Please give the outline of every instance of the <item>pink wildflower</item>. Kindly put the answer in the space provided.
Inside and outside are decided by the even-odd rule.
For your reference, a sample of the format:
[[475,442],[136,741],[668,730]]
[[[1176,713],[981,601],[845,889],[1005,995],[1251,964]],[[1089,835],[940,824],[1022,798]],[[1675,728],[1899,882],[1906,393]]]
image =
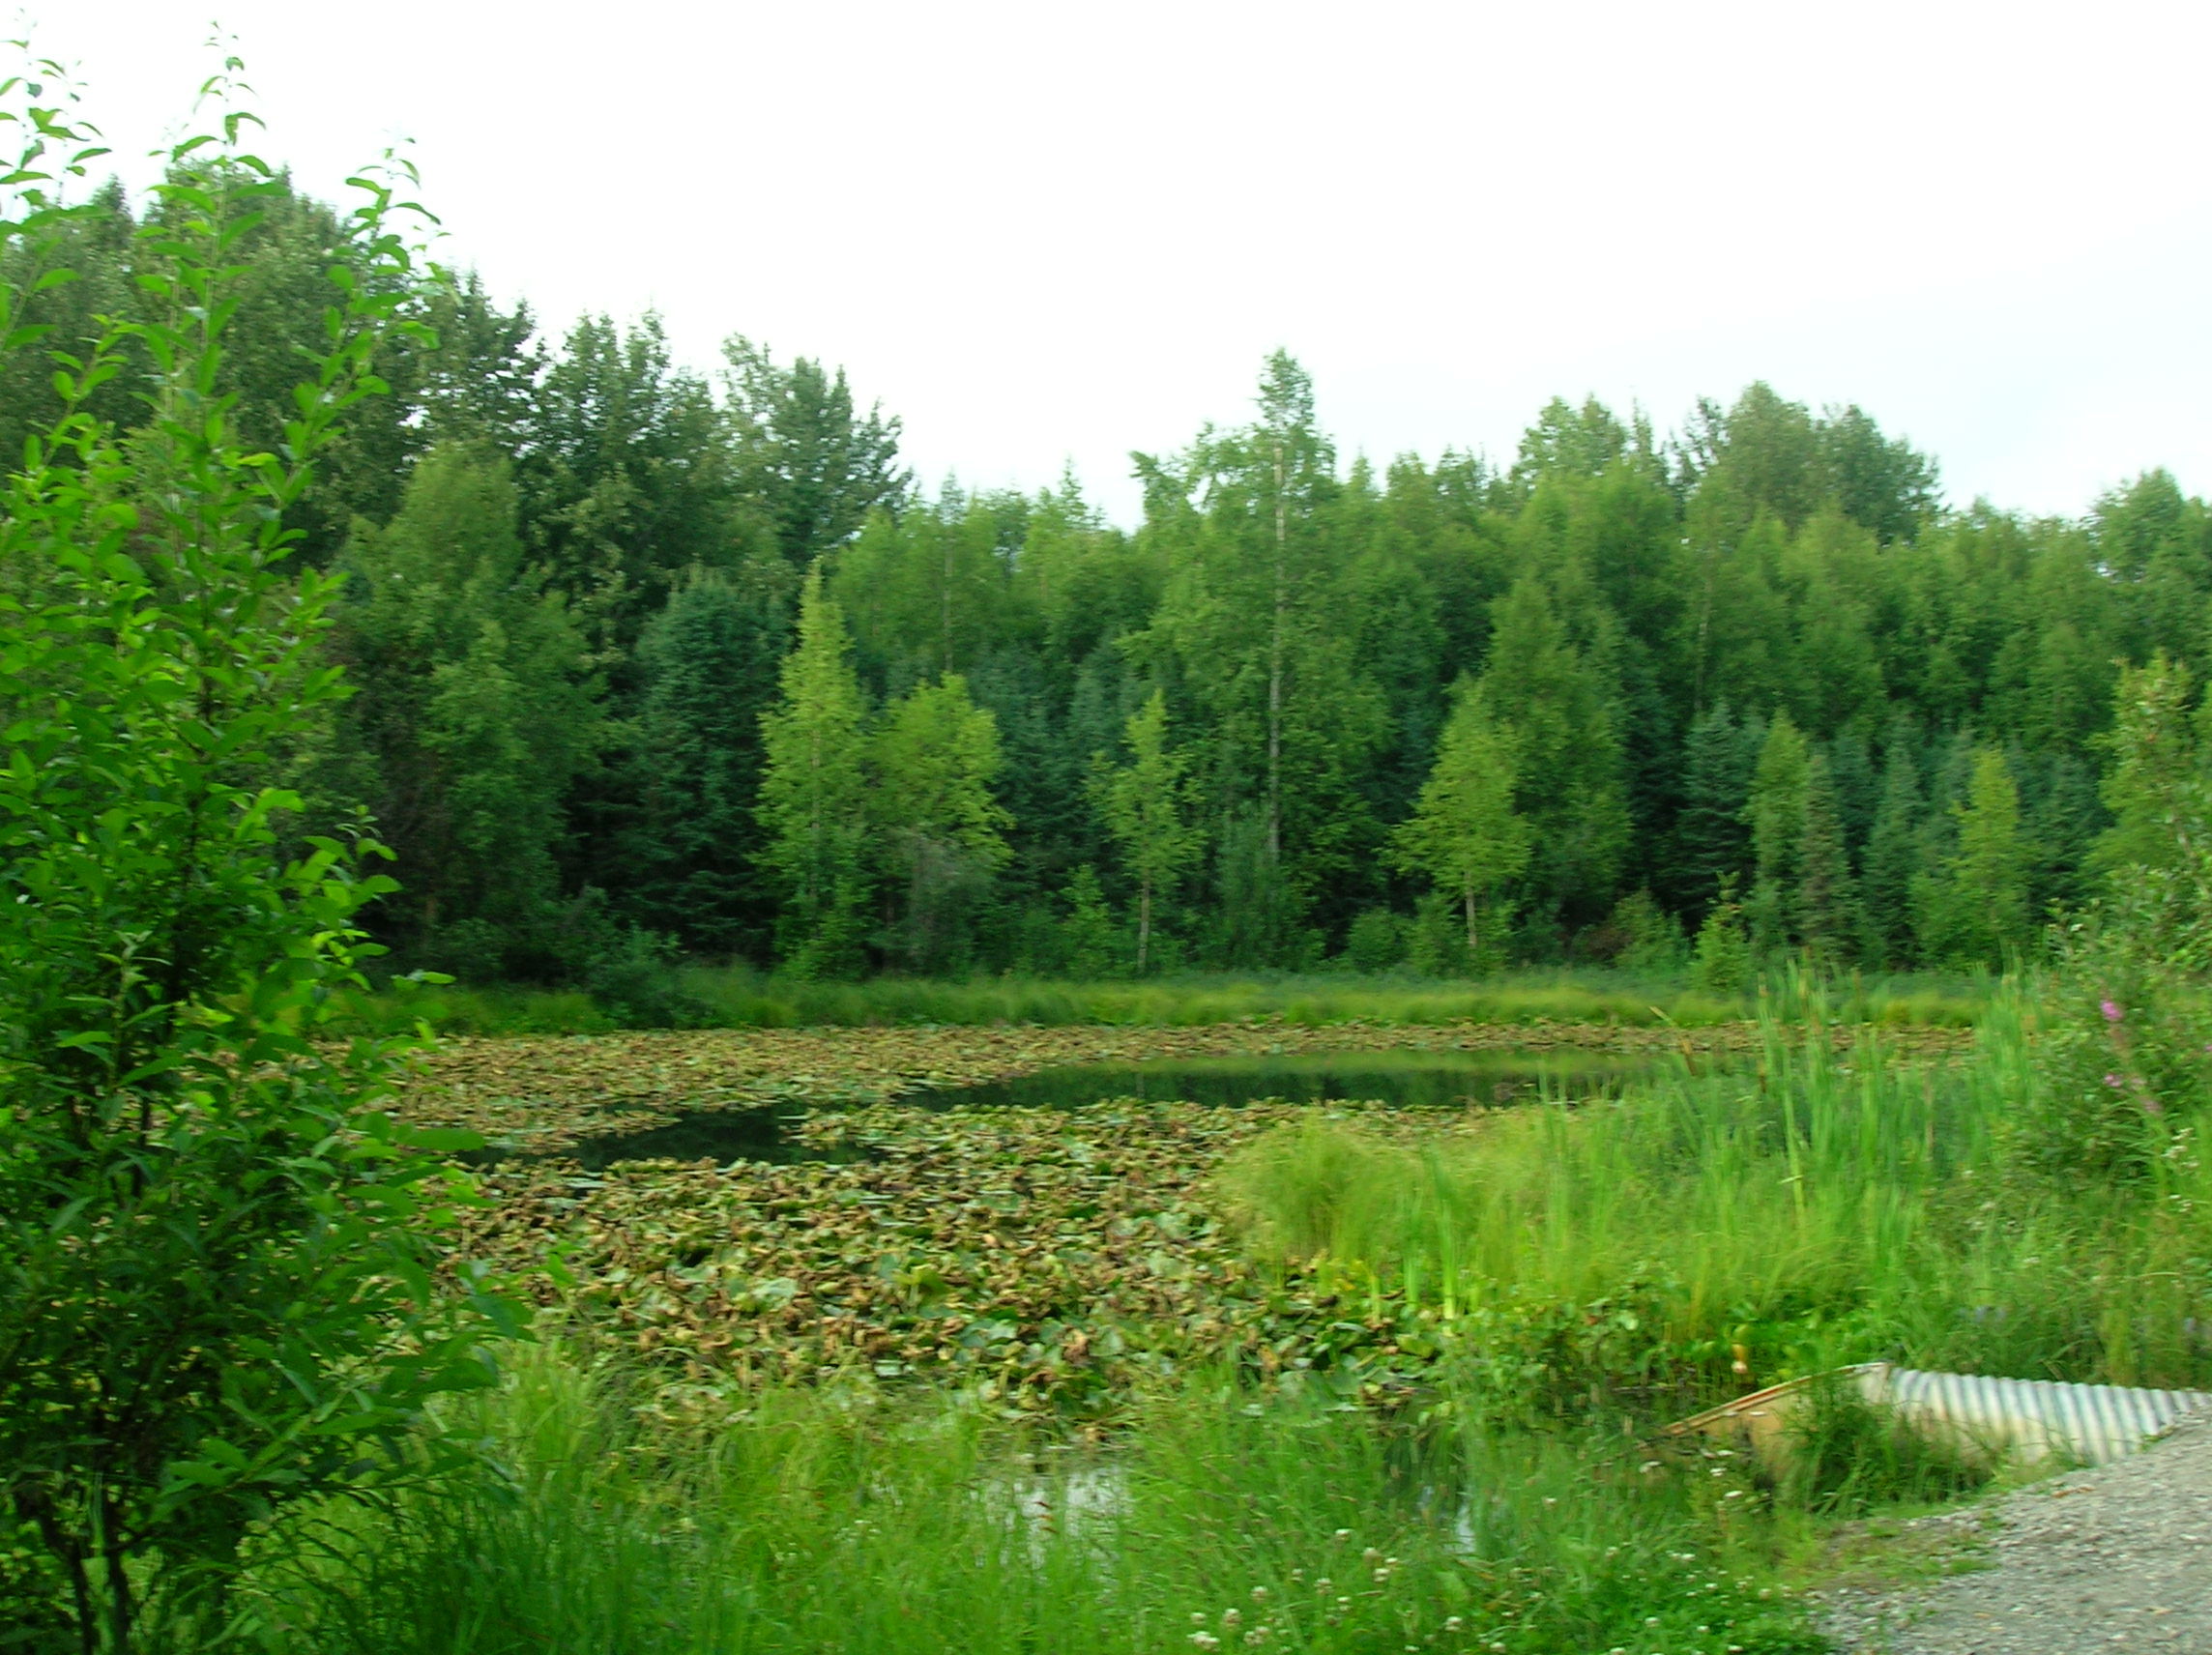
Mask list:
[[2107,1022],[2115,1024],[2122,1021],[2124,1014],[2121,1008],[2112,998],[2107,997],[2101,1001],[2101,1012]]

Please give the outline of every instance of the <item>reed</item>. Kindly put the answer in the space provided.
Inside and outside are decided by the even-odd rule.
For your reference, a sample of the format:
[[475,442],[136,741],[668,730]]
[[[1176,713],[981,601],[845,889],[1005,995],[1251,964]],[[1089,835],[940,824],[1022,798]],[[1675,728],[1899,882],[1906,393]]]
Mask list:
[[746,1419],[713,1435],[660,1435],[624,1406],[620,1376],[541,1348],[516,1352],[509,1385],[445,1421],[478,1449],[480,1470],[377,1508],[326,1506],[262,1538],[247,1601],[276,1646],[345,1655],[500,1655],[527,1651],[680,1655],[846,1651],[1159,1655],[1166,1650],[1272,1648],[1336,1655],[1385,1649],[1564,1652],[1622,1646],[1786,1654],[1817,1648],[1796,1611],[1769,1596],[1767,1567],[1717,1516],[1703,1481],[1642,1474],[1631,1449],[1572,1438],[1406,1437],[1370,1418],[1252,1397],[1202,1376],[1162,1395],[1125,1439],[1098,1451],[1054,1450],[946,1403],[768,1394]]
[[1725,1389],[1876,1357],[1991,1374],[2169,1385],[2212,1382],[2202,1260],[2212,1239],[2212,1181],[2183,1137],[2155,1188],[2062,1185],[2033,1176],[2007,1155],[2006,1132],[2038,1083],[2019,999],[1994,1003],[1968,1058],[1905,1061],[1871,1029],[1839,1054],[1819,1022],[1798,1029],[1768,1017],[1755,1064],[1709,1071],[1680,1060],[1615,1101],[1506,1111],[1472,1129],[1408,1147],[1320,1117],[1255,1144],[1223,1170],[1220,1188],[1270,1263],[1411,1283],[1451,1316],[1559,1324],[1578,1316],[1608,1322],[1615,1334],[1574,1358],[1603,1378],[1665,1372]]
[[[1426,1026],[1462,1022],[1524,1025],[1546,1022],[1703,1027],[1753,1016],[1755,1001],[1705,996],[1675,980],[1604,972],[1525,973],[1466,982],[1328,974],[1263,978],[1223,975],[1088,983],[1005,976],[960,980],[887,977],[848,983],[791,979],[736,968],[677,968],[646,1002],[653,1011],[612,1004],[583,992],[507,985],[455,985],[355,996],[349,1011],[356,1026],[378,1030],[404,1028],[421,1018],[442,1032],[460,1034],[599,1033],[636,1025],[749,1028],[978,1025],[1182,1027],[1268,1019],[1314,1027],[1352,1023]],[[1972,979],[1899,977],[1838,984],[1827,1015],[1842,1021],[1891,1026],[1968,1026],[1988,1001],[1988,986]]]

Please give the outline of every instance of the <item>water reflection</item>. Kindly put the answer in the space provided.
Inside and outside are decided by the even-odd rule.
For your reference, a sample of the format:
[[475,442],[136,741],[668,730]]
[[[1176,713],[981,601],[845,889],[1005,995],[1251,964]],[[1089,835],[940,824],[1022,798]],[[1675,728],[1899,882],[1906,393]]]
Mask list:
[[[1006,1107],[1079,1108],[1119,1098],[1235,1108],[1263,1098],[1306,1103],[1359,1101],[1429,1109],[1497,1107],[1547,1098],[1577,1099],[1613,1092],[1625,1081],[1649,1070],[1652,1060],[1611,1054],[1509,1049],[1500,1051],[1325,1054],[1157,1060],[1112,1064],[1062,1065],[1006,1081],[968,1087],[918,1088],[896,1094],[895,1102],[936,1111]],[[787,1129],[799,1117],[779,1106],[693,1112],[653,1127],[593,1136],[553,1153],[575,1159],[595,1174],[620,1162],[654,1160],[790,1163],[805,1161],[847,1162],[870,1157],[871,1151],[857,1146],[799,1142]],[[494,1147],[465,1157],[480,1164],[541,1158],[541,1152]]]
[[1160,1060],[1116,1064],[1064,1065],[999,1083],[909,1091],[900,1100],[934,1109],[1019,1106],[1073,1108],[1120,1097],[1234,1107],[1266,1097],[1297,1102],[1376,1101],[1414,1108],[1490,1107],[1546,1097],[1579,1098],[1608,1091],[1651,1067],[1651,1060],[1609,1054],[1508,1051],[1319,1054]]

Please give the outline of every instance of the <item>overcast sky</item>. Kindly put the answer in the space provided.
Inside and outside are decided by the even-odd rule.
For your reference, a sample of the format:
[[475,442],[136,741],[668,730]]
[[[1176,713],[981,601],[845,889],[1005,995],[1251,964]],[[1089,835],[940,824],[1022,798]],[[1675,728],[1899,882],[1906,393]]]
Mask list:
[[[1205,422],[1243,420],[1264,353],[1285,344],[1313,371],[1323,419],[1349,455],[1474,447],[1503,459],[1547,396],[1592,393],[1674,427],[1698,394],[1729,396],[1753,377],[1812,404],[1853,401],[1939,457],[1952,498],[2078,513],[2104,488],[2155,464],[2212,490],[2212,224],[2203,83],[2212,7],[2124,3],[1573,4],[915,3],[534,4],[397,0],[363,7],[233,0],[219,8],[270,128],[264,150],[320,194],[392,141],[407,139],[450,236],[442,251],[557,330],[582,310],[661,311],[681,357],[705,367],[732,332],[837,363],[906,423],[908,454],[925,479],[1038,487],[1068,463],[1120,519],[1135,515],[1126,451],[1179,447]],[[37,48],[74,64],[130,181],[217,62],[208,13],[179,0],[34,0],[25,15]]]

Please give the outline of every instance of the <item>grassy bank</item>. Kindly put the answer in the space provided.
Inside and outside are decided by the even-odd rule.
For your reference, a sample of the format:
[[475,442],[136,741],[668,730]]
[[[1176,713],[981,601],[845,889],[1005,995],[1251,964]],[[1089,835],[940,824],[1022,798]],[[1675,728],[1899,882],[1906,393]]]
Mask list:
[[1515,1397],[1634,1384],[1710,1396],[1847,1362],[1884,1359],[1965,1372],[2168,1386],[2212,1383],[2212,1344],[2203,1337],[2212,1239],[2212,1183],[2185,1128],[2147,1182],[2051,1179],[2020,1163],[2011,1137],[2039,1082],[2018,1002],[1994,1006],[1968,1060],[1902,1062],[1870,1031],[1846,1051],[1770,1022],[1756,1064],[1705,1074],[1679,1063],[1614,1102],[1501,1113],[1471,1132],[1389,1143],[1352,1120],[1313,1119],[1270,1134],[1231,1158],[1219,1186],[1261,1258],[1312,1281],[1386,1282],[1420,1305]]
[[472,1472],[377,1508],[325,1508],[261,1538],[247,1597],[279,1646],[358,1655],[776,1651],[1480,1651],[1484,1655],[1793,1655],[1821,1647],[1786,1587],[1821,1556],[1832,1520],[1954,1496],[1982,1479],[1861,1408],[1815,1409],[1793,1468],[1777,1481],[1716,1449],[1660,1449],[1655,1427],[1698,1406],[1795,1375],[1873,1357],[1986,1374],[2173,1385],[2212,1383],[2205,1341],[2212,1188],[2184,1128],[2146,1179],[2053,1179],[2016,1150],[2040,1077],[2023,1004],[1998,997],[1969,1052],[1919,1051],[1872,1023],[1837,1042],[1817,1000],[1767,1017],[1750,1054],[1675,1054],[1615,1097],[1481,1112],[1167,1105],[934,1113],[889,1102],[816,1113],[803,1131],[861,1143],[871,1157],[846,1164],[632,1166],[579,1179],[554,1163],[492,1176],[476,1240],[510,1265],[559,1246],[573,1285],[542,1295],[554,1344],[514,1352],[506,1390],[449,1411],[443,1430],[483,1451]]
[[1165,1655],[1170,1651],[1273,1648],[1335,1655],[1412,1649],[1548,1655],[1632,1648],[1680,1655],[1784,1655],[1819,1646],[1772,1585],[1772,1548],[1725,1489],[1701,1476],[1653,1476],[1620,1439],[1403,1434],[1373,1421],[1200,1379],[1155,1400],[1128,1435],[1105,1453],[1057,1450],[940,1402],[892,1405],[835,1395],[765,1393],[747,1417],[710,1435],[655,1436],[620,1406],[619,1381],[545,1350],[522,1351],[509,1389],[448,1422],[488,1450],[477,1474],[380,1510],[328,1507],[265,1537],[248,1592],[254,1612],[291,1646],[340,1655],[503,1655],[521,1650],[671,1655],[847,1651]]
[[[951,980],[888,977],[854,983],[800,980],[732,969],[689,968],[621,996],[512,986],[447,985],[357,996],[349,1009],[355,1027],[393,1030],[421,1017],[441,1032],[459,1034],[597,1033],[632,1027],[779,1028],[908,1026],[1087,1025],[1176,1028],[1263,1019],[1296,1025],[1585,1022],[1702,1027],[1752,1016],[1758,997],[1717,997],[1691,990],[1679,980],[1597,972],[1522,973],[1470,982],[1328,974],[1274,977],[1210,976],[1089,983],[1003,977]],[[1835,986],[1829,1014],[1841,1020],[1892,1026],[1959,1027],[1970,1024],[1988,1000],[1988,984],[1969,978],[1909,976],[1872,978]],[[1771,987],[1789,1012],[1790,984],[1779,978]]]

